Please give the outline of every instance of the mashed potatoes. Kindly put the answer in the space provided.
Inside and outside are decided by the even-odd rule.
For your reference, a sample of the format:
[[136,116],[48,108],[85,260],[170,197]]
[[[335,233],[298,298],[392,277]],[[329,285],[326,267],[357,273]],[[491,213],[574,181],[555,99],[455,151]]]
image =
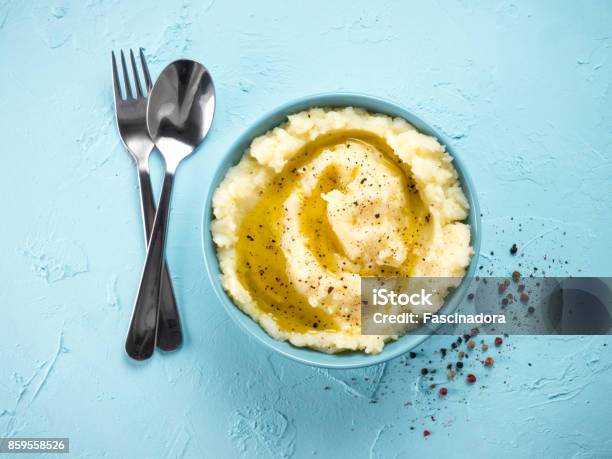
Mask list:
[[255,139],[238,164],[230,170],[214,194],[212,232],[217,247],[223,286],[238,306],[255,320],[274,338],[326,352],[362,350],[368,353],[379,353],[390,336],[366,336],[360,334],[360,276],[418,276],[463,277],[472,255],[469,226],[461,222],[467,218],[469,208],[450,157],[436,139],[422,134],[404,120],[349,107],[338,109],[313,108],[290,116],[288,122]]

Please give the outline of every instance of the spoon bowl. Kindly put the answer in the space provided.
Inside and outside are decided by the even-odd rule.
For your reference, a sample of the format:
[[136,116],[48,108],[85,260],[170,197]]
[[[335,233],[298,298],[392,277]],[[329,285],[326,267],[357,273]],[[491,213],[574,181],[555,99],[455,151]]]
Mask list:
[[164,69],[155,83],[148,101],[147,112],[147,126],[151,138],[163,155],[165,160],[172,159],[178,162],[190,154],[205,138],[211,126],[215,109],[215,90],[211,76],[206,67],[195,61],[182,59],[173,62]]

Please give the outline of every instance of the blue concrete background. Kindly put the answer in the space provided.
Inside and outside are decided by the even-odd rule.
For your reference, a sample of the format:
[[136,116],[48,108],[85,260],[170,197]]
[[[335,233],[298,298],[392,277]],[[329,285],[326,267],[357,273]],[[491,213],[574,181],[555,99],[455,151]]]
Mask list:
[[[601,337],[511,337],[490,353],[497,361],[491,372],[473,364],[478,383],[470,387],[461,379],[448,384],[449,394],[442,401],[420,375],[420,367],[445,369],[436,350],[450,342],[448,336],[429,339],[414,359],[400,359],[370,369],[336,372],[313,369],[271,354],[232,324],[214,297],[205,274],[200,247],[202,207],[212,173],[232,141],[258,117],[279,104],[307,94],[337,90],[371,93],[402,104],[449,135],[474,178],[484,212],[483,270],[504,276],[516,268],[554,275],[611,275],[612,179],[612,3],[605,1],[453,1],[403,2],[335,1],[283,2],[58,0],[25,2],[0,0],[0,124],[3,136],[0,242],[0,304],[2,309],[0,349],[0,436],[70,436],[73,457],[333,457],[523,457],[612,457],[612,339]],[[210,67],[217,87],[218,110],[211,134],[202,149],[181,167],[176,185],[167,253],[187,333],[184,349],[137,366],[123,355],[123,344],[143,260],[143,245],[134,169],[116,134],[110,77],[110,49],[144,46],[155,76],[171,59],[193,57]],[[512,258],[507,249],[516,242],[521,252]],[[153,163],[159,185],[160,160]],[[444,370],[435,377],[445,384]]]

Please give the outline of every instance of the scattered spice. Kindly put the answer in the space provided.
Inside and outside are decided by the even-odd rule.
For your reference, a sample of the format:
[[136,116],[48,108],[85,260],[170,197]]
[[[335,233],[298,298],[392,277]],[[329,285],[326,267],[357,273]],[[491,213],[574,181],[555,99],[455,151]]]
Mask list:
[[518,249],[516,244],[513,244],[511,248],[510,247],[510,252],[513,256],[514,255],[517,253]]
[[448,380],[449,379],[453,379],[455,377],[456,373],[455,371],[451,370],[450,369],[447,373]]
[[494,341],[495,345],[499,347],[500,346],[503,344],[503,339],[500,337],[496,337]]
[[456,368],[458,369],[462,369],[464,365],[463,362],[459,361],[457,362],[456,363]]
[[523,292],[520,297],[520,301],[524,303],[528,302],[529,300],[529,296],[528,294]]
[[468,374],[466,379],[469,384],[471,384],[475,383],[477,379],[475,375],[473,374]]
[[426,375],[428,374],[428,369],[426,368],[422,368],[421,371],[421,375],[425,376]]
[[417,354],[414,352],[410,352],[409,355],[411,359],[412,359],[416,358]]
[[447,388],[443,388],[445,387],[439,389],[439,395],[442,396],[446,396],[448,392]]
[[484,363],[485,366],[493,366],[494,362],[494,359],[490,356],[486,358],[483,363]]
[[470,350],[475,348],[476,344],[473,340],[469,340],[467,343],[467,346]]
[[426,437],[427,437],[432,433],[428,430],[424,430],[423,432],[423,436]]
[[518,271],[513,271],[512,275],[512,279],[516,282],[518,282],[518,279],[519,281],[521,277],[521,273]]
[[481,345],[483,351],[487,351],[489,349],[489,345],[485,343],[482,343],[482,347]]

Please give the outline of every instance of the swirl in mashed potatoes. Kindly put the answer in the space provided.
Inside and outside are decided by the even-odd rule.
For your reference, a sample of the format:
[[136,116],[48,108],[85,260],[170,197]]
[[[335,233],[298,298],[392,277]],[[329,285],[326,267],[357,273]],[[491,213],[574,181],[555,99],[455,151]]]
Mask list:
[[435,138],[422,134],[404,120],[349,107],[334,109],[314,108],[289,116],[286,123],[253,140],[240,162],[230,170],[214,194],[212,231],[222,272],[222,285],[238,306],[256,321],[274,338],[326,352],[353,350],[378,353],[392,336],[366,336],[360,334],[360,276],[382,276],[463,277],[471,258],[470,229],[465,222],[469,208],[450,156]]

